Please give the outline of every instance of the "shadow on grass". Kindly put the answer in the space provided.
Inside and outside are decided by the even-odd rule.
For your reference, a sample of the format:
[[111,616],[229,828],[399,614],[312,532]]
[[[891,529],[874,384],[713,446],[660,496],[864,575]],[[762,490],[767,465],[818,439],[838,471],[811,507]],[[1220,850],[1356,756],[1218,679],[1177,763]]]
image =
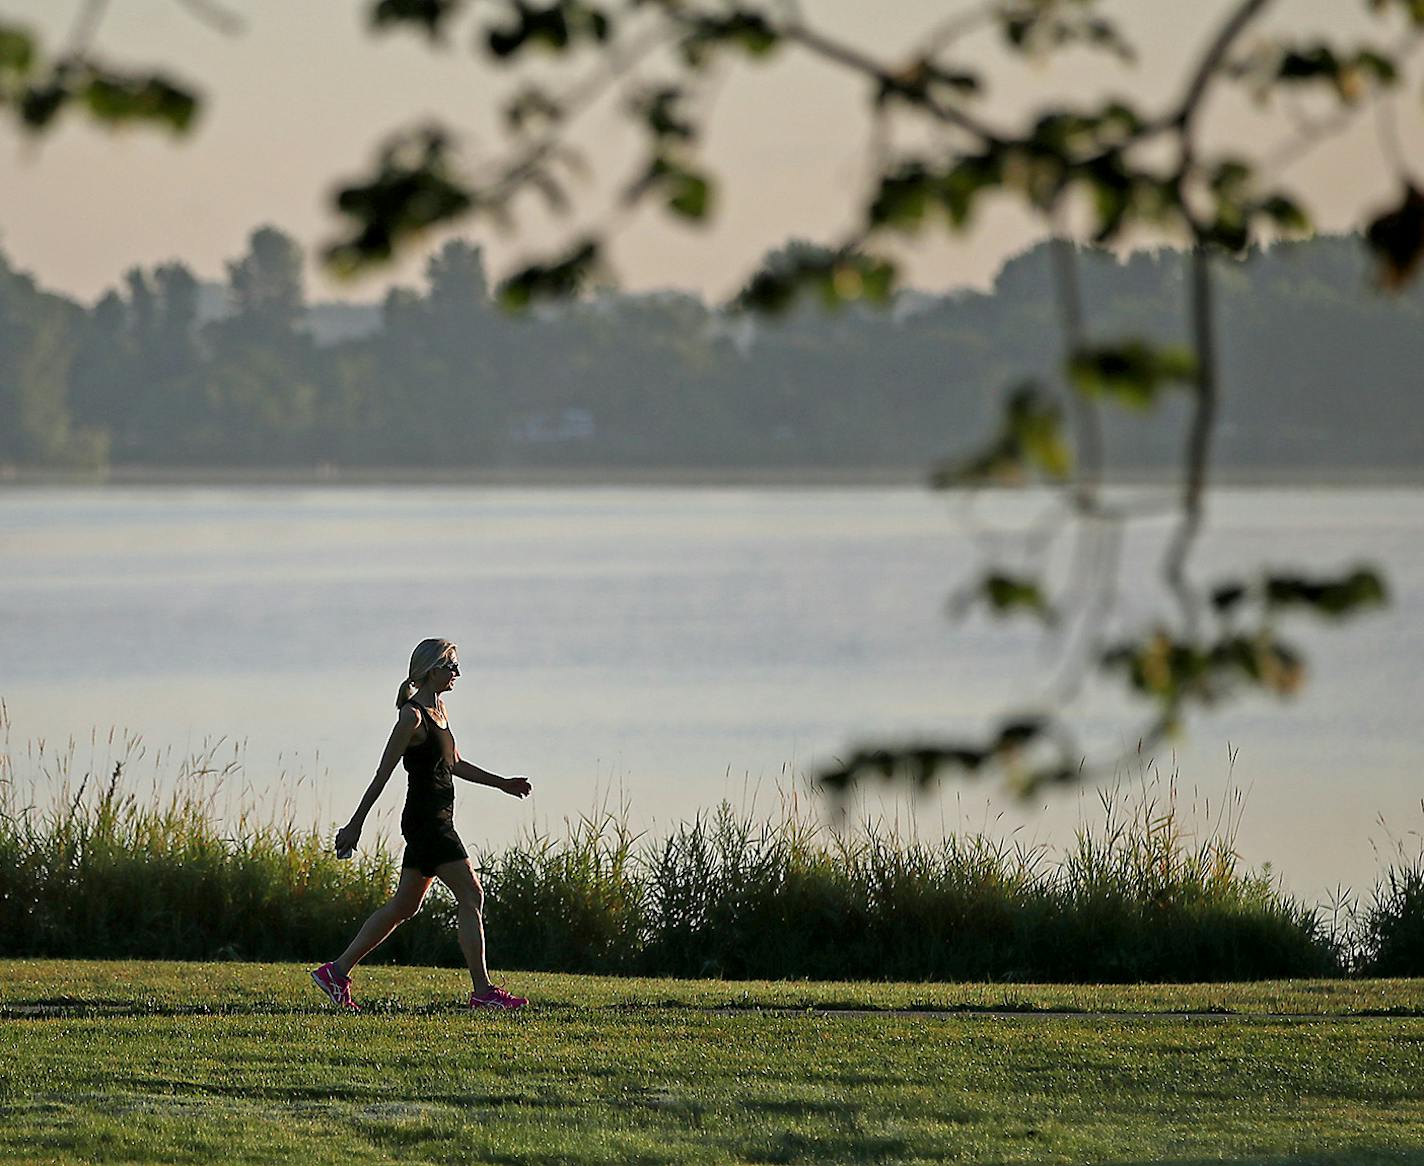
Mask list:
[[1141,1159],[1105,1162],[1100,1166],[1424,1166],[1424,1149],[1393,1150],[1385,1149],[1351,1148],[1346,1150],[1313,1152],[1299,1154],[1232,1157]]
[[[959,1004],[943,1007],[870,1008],[817,1005],[797,1007],[753,1004],[618,1001],[589,1005],[556,1000],[536,1002],[530,1011],[542,1014],[595,1013],[612,1014],[680,1012],[724,1016],[770,1016],[790,1018],[889,1020],[918,1017],[948,1019],[1036,1019],[1044,1022],[1085,1020],[1257,1024],[1277,1022],[1304,1023],[1336,1023],[1358,1020],[1424,1017],[1424,1010],[1413,1008],[1367,1009],[1334,1013],[1236,1012],[1229,1010],[1086,1010],[1057,1006],[1010,1006]],[[128,998],[79,998],[63,996],[12,1000],[0,1004],[0,1021],[15,1020],[215,1016],[232,1017],[346,1015],[343,1011],[314,998],[308,1003],[265,1001],[185,1004]],[[410,1004],[393,998],[365,998],[360,1001],[359,1015],[417,1017],[468,1013],[464,998]]]
[[[224,1017],[328,1015],[338,1016],[346,1014],[331,1005],[314,1000],[309,1004],[287,1004],[275,1002],[258,1002],[215,1005],[205,1004],[189,1005],[128,1000],[45,998],[11,1001],[0,1005],[0,1019],[55,1019],[216,1016]],[[361,1002],[360,1014],[421,1016],[469,1012],[465,1002],[459,999],[412,1005],[396,1001],[376,999]]]

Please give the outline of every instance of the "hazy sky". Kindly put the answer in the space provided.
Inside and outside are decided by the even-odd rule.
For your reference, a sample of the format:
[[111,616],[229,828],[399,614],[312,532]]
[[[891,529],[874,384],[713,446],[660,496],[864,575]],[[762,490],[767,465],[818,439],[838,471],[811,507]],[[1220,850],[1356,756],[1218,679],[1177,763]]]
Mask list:
[[[245,19],[238,35],[219,34],[176,0],[112,0],[95,41],[104,59],[120,67],[163,66],[200,87],[207,103],[197,130],[185,140],[144,129],[106,135],[73,118],[35,145],[5,124],[0,135],[7,180],[0,186],[0,244],[18,266],[34,272],[45,285],[92,300],[131,266],[183,259],[205,278],[222,278],[224,261],[241,253],[252,227],[273,222],[315,250],[338,230],[328,200],[335,180],[365,175],[384,136],[434,115],[461,129],[472,160],[499,156],[495,112],[515,76],[470,51],[470,22],[443,52],[410,33],[375,36],[364,27],[368,0],[222,0]],[[710,229],[678,229],[651,206],[622,230],[612,253],[626,287],[691,287],[719,297],[734,291],[763,251],[792,235],[831,240],[852,222],[865,190],[867,126],[863,83],[793,49],[766,66],[736,65],[721,84],[705,155],[724,180],[719,215]],[[1131,93],[1162,106],[1181,92],[1184,75],[1232,0],[1119,0],[1104,4],[1142,51],[1136,68],[1122,68],[1100,53],[1073,52],[1049,67],[1007,63],[987,34],[964,42],[958,60],[990,69],[993,85],[983,113],[1009,121],[1065,93],[1084,103],[1110,93]],[[1281,173],[1282,181],[1308,191],[1322,226],[1343,229],[1390,195],[1394,182],[1381,164],[1376,115],[1365,110],[1344,136]],[[1041,230],[1007,205],[982,216],[969,239],[924,238],[906,256],[913,281],[932,289],[987,282],[1005,257],[1031,243]],[[970,4],[940,0],[801,0],[809,21],[889,60],[913,46],[918,32]],[[1270,29],[1292,26],[1303,39],[1325,31],[1348,43],[1391,40],[1397,27],[1363,18],[1364,0],[1278,0]],[[517,237],[475,221],[455,231],[484,243],[497,269],[560,244],[577,224],[549,218],[532,202],[521,211]],[[588,201],[603,208],[637,163],[636,141],[595,113],[577,136],[594,154]],[[1210,124],[1216,138],[1266,150],[1290,135],[1282,114],[1262,115],[1241,98],[1223,97],[1212,104]],[[0,18],[28,24],[57,47],[70,36],[83,0],[0,0]],[[378,298],[390,281],[414,282],[422,262],[417,254],[385,275],[337,285],[313,269],[311,291],[315,297]],[[1424,171],[1424,143],[1417,68],[1396,114],[1416,176]]]

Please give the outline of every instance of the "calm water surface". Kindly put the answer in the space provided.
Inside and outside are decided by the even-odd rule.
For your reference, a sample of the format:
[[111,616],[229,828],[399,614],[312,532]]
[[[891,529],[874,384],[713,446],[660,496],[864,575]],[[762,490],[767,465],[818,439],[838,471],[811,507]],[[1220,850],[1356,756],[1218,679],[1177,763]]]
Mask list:
[[[109,729],[141,737],[148,751],[133,773],[172,774],[177,757],[215,746],[262,798],[292,803],[302,819],[345,820],[369,778],[394,717],[393,699],[414,643],[434,634],[458,641],[465,673],[448,702],[462,754],[497,772],[530,774],[537,793],[527,804],[462,786],[457,820],[470,841],[502,842],[527,824],[549,825],[624,797],[636,822],[653,830],[722,800],[770,812],[797,778],[857,743],[913,734],[981,734],[1001,710],[1035,699],[1054,654],[1026,625],[945,619],[945,597],[976,570],[982,545],[1042,514],[1044,499],[1020,496],[980,502],[971,521],[943,498],[912,490],[206,488],[10,489],[0,495],[0,676],[14,773],[23,780],[47,768],[32,757],[41,738],[49,755],[76,740],[78,772],[111,756]],[[1389,575],[1390,608],[1338,627],[1303,619],[1285,629],[1314,665],[1306,690],[1290,703],[1256,697],[1191,723],[1187,739],[1152,760],[1164,779],[1175,770],[1181,801],[1216,812],[1228,787],[1249,790],[1238,842],[1248,862],[1270,861],[1295,891],[1317,897],[1340,881],[1364,890],[1379,869],[1374,847],[1424,828],[1420,666],[1424,658],[1424,490],[1220,491],[1195,566],[1211,581],[1261,564],[1323,572],[1371,561]],[[872,797],[866,807],[930,833],[967,826],[1057,844],[1098,813],[1094,791],[1055,795],[1024,807],[984,785],[955,782],[913,804]],[[1169,609],[1153,571],[1169,526],[1157,520],[1140,525],[1126,543],[1120,617],[1131,627]],[[1109,748],[1132,744],[1132,708],[1110,691],[1090,687],[1075,706],[1089,744]],[[1063,578],[1070,545],[1050,548],[1050,571]],[[382,804],[386,824],[398,813],[399,789],[388,789]]]

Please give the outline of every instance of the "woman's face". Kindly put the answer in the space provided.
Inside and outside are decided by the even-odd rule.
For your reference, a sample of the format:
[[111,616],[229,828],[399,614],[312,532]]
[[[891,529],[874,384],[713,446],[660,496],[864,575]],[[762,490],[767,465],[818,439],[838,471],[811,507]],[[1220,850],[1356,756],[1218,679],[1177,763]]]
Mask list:
[[453,654],[431,671],[436,693],[442,693],[450,690],[454,687],[456,679],[460,673],[457,657]]

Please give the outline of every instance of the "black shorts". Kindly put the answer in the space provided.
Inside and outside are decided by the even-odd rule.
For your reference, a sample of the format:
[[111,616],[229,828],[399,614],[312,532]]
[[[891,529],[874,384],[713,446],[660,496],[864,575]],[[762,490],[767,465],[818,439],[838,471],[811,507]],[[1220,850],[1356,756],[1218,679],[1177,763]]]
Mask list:
[[424,830],[403,832],[407,844],[402,863],[402,868],[414,868],[427,878],[435,876],[436,868],[448,862],[466,860],[469,854],[452,825],[443,825]]

